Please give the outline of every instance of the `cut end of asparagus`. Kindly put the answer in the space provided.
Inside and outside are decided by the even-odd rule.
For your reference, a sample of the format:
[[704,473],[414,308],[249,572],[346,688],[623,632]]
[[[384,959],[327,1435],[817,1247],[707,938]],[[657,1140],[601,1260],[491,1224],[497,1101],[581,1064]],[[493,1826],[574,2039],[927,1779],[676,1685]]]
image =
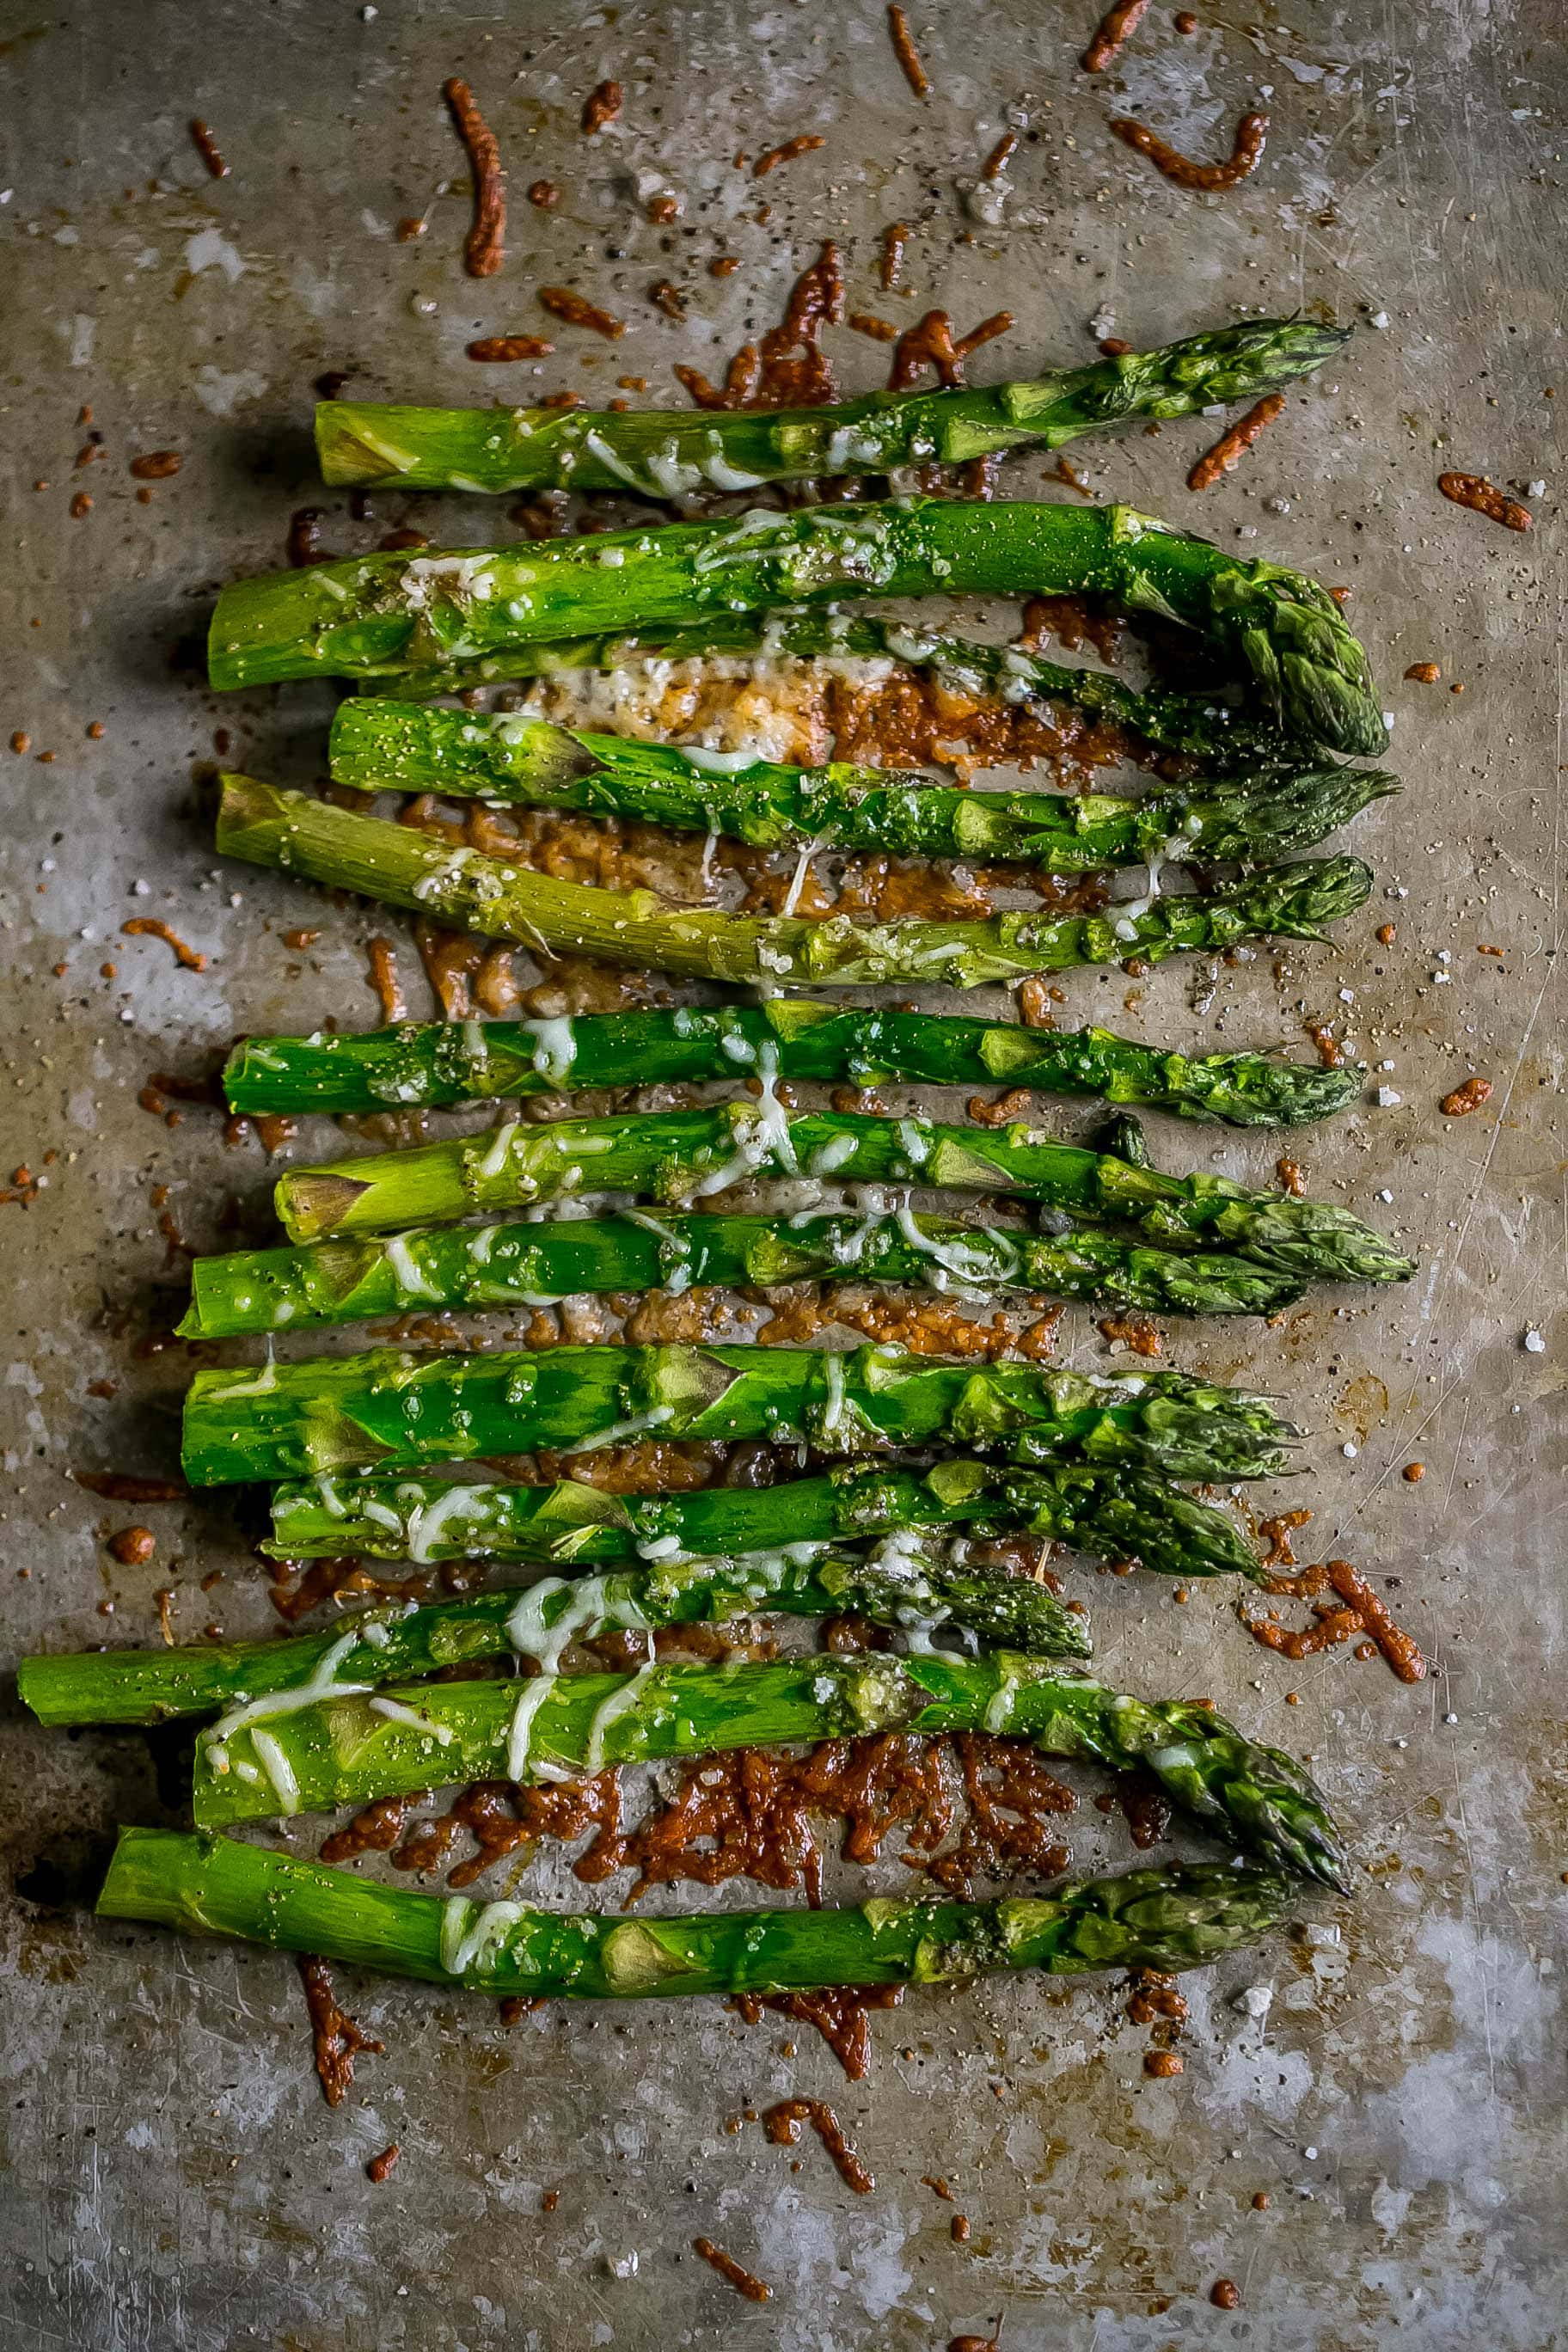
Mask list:
[[[270,824],[278,817],[280,797],[276,788],[260,779],[241,772],[225,771],[217,776],[218,798],[216,826],[216,844],[222,854],[246,856],[243,843],[254,826]],[[283,864],[285,858],[279,856],[267,862]]]
[[277,1213],[285,1231],[293,1241],[318,1237],[332,1233],[351,1212],[355,1202],[374,1188],[357,1180],[329,1172],[293,1171],[279,1179],[273,1192]]

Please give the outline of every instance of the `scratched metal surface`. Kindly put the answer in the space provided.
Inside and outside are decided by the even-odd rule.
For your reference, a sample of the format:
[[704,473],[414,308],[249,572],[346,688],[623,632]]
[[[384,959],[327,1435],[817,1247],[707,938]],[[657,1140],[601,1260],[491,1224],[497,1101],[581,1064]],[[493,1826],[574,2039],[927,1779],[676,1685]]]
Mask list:
[[[296,690],[219,709],[170,655],[204,621],[215,583],[279,561],[289,511],[309,499],[310,384],[335,365],[367,394],[481,396],[497,384],[460,355],[474,333],[535,324],[531,289],[562,278],[615,300],[632,322],[614,350],[568,330],[542,381],[601,395],[677,358],[721,363],[829,233],[841,237],[854,299],[946,302],[963,325],[1006,302],[1021,326],[1003,350],[1026,364],[1088,353],[1096,313],[1138,343],[1223,320],[1235,303],[1371,319],[1200,509],[1181,486],[1203,422],[1074,452],[1098,493],[1197,521],[1347,584],[1396,719],[1405,792],[1360,823],[1381,894],[1331,950],[1152,982],[1068,982],[1071,1016],[1110,1013],[1152,1040],[1299,1043],[1302,1017],[1334,1018],[1400,1099],[1297,1139],[1315,1190],[1344,1197],[1419,1247],[1420,1280],[1396,1297],[1319,1298],[1280,1331],[1177,1333],[1178,1358],[1299,1399],[1314,1434],[1311,1557],[1344,1552],[1398,1585],[1398,1611],[1437,1662],[1418,1690],[1341,1650],[1299,1668],[1251,1645],[1232,1595],[1082,1585],[1108,1675],[1150,1691],[1206,1691],[1248,1726],[1312,1752],[1369,1876],[1354,1906],[1303,1904],[1304,1928],[1191,1983],[1184,2074],[1154,2082],[1115,1987],[986,1983],[878,2020],[870,2080],[848,2088],[817,2042],[716,2007],[613,2016],[552,2011],[504,2034],[479,2005],[386,1983],[345,1983],[386,2052],[335,2114],[310,2074],[289,1965],[257,1953],[95,1927],[80,1907],[109,1823],[162,1818],[174,1760],[140,1738],[38,1736],[7,1714],[1,2333],[7,2347],[921,2347],[1002,2315],[1006,2352],[1153,2352],[1213,2340],[1322,2352],[1563,2341],[1563,2035],[1556,2022],[1568,1840],[1561,1682],[1564,1269],[1557,635],[1564,63],[1555,10],[1501,1],[1207,8],[1182,40],[1160,6],[1102,82],[1075,68],[1093,8],[915,6],[933,88],[918,107],[892,67],[876,0],[752,8],[631,1],[562,27],[556,11],[100,1],[69,22],[12,1],[1,59],[5,326],[6,761],[0,1159],[48,1175],[26,1211],[1,1203],[7,1370],[1,1389],[7,1642],[14,1647],[157,1638],[154,1593],[173,1584],[178,1630],[259,1629],[268,1609],[233,1514],[213,1502],[128,1514],[83,1492],[68,1466],[164,1467],[184,1364],[134,1340],[168,1318],[176,1280],[150,1190],[168,1185],[179,1230],[210,1247],[226,1194],[254,1204],[268,1172],[208,1113],[171,1131],[137,1107],[150,1072],[197,1066],[237,1030],[370,1019],[362,943],[379,926],[248,872],[215,874],[192,779],[220,723],[272,772],[319,770],[325,700]],[[471,76],[512,165],[506,273],[484,287],[456,262],[464,215],[458,160],[438,99],[447,74]],[[1113,142],[1106,117],[1125,104],[1201,153],[1222,152],[1236,115],[1263,103],[1275,121],[1264,168],[1240,192],[1194,200]],[[795,2090],[836,2102],[879,2187],[852,2198],[814,2146],[782,2151],[723,2124]],[[1447,464],[1547,485],[1531,537],[1444,505],[1434,477]],[[969,221],[961,186],[1019,105],[1031,124],[1001,226]],[[1268,1141],[1161,1134],[1174,1160],[1268,1178]],[[729,159],[819,129],[827,143],[766,184],[773,220]],[[705,2231],[773,2284],[765,2308],[739,2302],[688,2250]],[[911,300],[875,293],[875,232],[914,223]],[[575,129],[586,89],[615,72],[628,93],[614,134],[585,147]],[[136,913],[163,915],[211,959],[187,974],[152,940],[118,940]],[[133,1570],[109,1562],[100,1532],[145,1516],[157,1557]],[[1445,1124],[1436,1099],[1473,1067],[1493,1079],[1487,1108]],[[138,505],[127,462],[154,447],[185,459]],[[640,218],[635,174],[685,201],[679,227]],[[645,290],[675,275],[693,290],[684,327],[658,315]],[[209,180],[184,130],[205,117],[233,167]],[[946,2175],[973,2235],[966,2248],[921,2176]],[[855,338],[835,345],[851,384],[881,362]],[[567,192],[548,219],[521,200],[547,173]],[[395,2137],[400,2169],[379,2189],[364,2159]],[[329,545],[369,542],[323,498]],[[447,538],[480,537],[477,505],[453,502]],[[393,225],[432,207],[422,242],[399,244]],[[1407,664],[1435,659],[1444,685],[1402,684]],[[1084,1317],[1063,1333],[1085,1361],[1099,1346]],[[1276,1990],[1261,2028],[1237,1990]],[[704,265],[721,250],[742,267],[726,281]]]

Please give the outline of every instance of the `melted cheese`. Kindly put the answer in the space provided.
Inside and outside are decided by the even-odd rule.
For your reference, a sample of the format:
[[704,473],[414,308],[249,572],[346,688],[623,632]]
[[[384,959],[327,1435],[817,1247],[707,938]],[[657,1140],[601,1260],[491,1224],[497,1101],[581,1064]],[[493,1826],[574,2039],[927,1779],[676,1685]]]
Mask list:
[[443,1906],[440,1955],[442,1967],[453,1977],[461,1977],[477,1969],[489,1969],[500,1955],[510,1930],[528,1916],[526,1906],[513,1901],[494,1901],[479,1907],[464,1896],[449,1896]]
[[[221,1775],[230,1769],[226,1744],[237,1731],[317,1703],[329,1697],[365,1695],[374,1685],[336,1681],[337,1667],[361,1639],[357,1628],[350,1627],[328,1647],[307,1680],[299,1685],[240,1702],[222,1715],[203,1735],[203,1743],[210,1768]],[[252,1746],[262,1754],[256,1733],[252,1733]],[[275,1787],[279,1786],[275,1773],[268,1767]],[[276,1750],[277,1743],[268,1739],[268,1747]]]
[[438,1301],[444,1297],[439,1286],[430,1282],[421,1270],[412,1253],[409,1235],[387,1236],[382,1243],[383,1255],[404,1298],[425,1298]]
[[831,1174],[854,1158],[858,1149],[858,1138],[853,1134],[843,1134],[830,1139],[812,1157],[809,1172],[815,1177],[824,1177]]
[[756,1066],[762,1081],[762,1096],[756,1103],[731,1106],[735,1146],[731,1157],[688,1187],[688,1198],[701,1198],[725,1189],[764,1167],[793,1177],[801,1173],[788,1116],[776,1093],[779,1062],[777,1045],[765,1040],[756,1053]]
[[809,869],[811,858],[818,847],[822,845],[820,837],[815,837],[803,845],[798,852],[795,866],[782,908],[782,912],[785,917],[794,916]]
[[1014,1699],[1018,1686],[1016,1677],[1005,1674],[986,1707],[984,1717],[984,1728],[994,1734],[1005,1734],[1011,1727]]
[[584,1769],[589,1775],[604,1769],[605,1736],[612,1724],[626,1714],[635,1712],[651,1678],[658,1671],[658,1660],[651,1655],[623,1685],[609,1694],[594,1715],[584,1752]]
[[687,744],[677,747],[682,759],[703,772],[732,777],[757,764],[755,757],[750,751],[717,751],[697,744]]
[[674,1406],[660,1403],[624,1421],[593,1432],[561,1450],[567,1454],[574,1454],[627,1442],[662,1425],[674,1417]]
[[837,1433],[843,1416],[846,1402],[844,1372],[841,1360],[836,1352],[826,1356],[825,1370],[827,1391],[827,1399],[820,1420],[819,1433],[823,1438],[829,1438]]
[[584,436],[584,447],[605,469],[639,492],[646,488],[645,481],[633,468],[623,461],[606,440],[595,431],[590,429]]
[[541,1673],[521,1684],[508,1733],[506,1764],[507,1777],[517,1783],[529,1780],[564,1780],[574,1777],[568,1770],[532,1754],[533,1720],[552,1692],[557,1678],[553,1674]]
[[489,1149],[477,1164],[475,1173],[482,1181],[492,1181],[499,1177],[505,1166],[513,1139],[521,1125],[521,1120],[514,1118],[504,1122],[495,1129]]
[[242,1379],[223,1388],[207,1391],[208,1401],[214,1402],[262,1394],[276,1389],[279,1383],[278,1367],[268,1341],[268,1360],[260,1372],[251,1377]]
[[252,1732],[252,1747],[263,1768],[277,1797],[279,1814],[292,1816],[300,1811],[300,1792],[293,1768],[278,1740],[265,1730]]
[[438,1557],[437,1548],[448,1534],[454,1521],[460,1523],[474,1511],[473,1491],[461,1484],[452,1484],[427,1502],[418,1503],[407,1517],[406,1538],[409,1558],[416,1562],[426,1563]]
[[437,1723],[400,1702],[377,1694],[367,1702],[371,1711],[431,1736],[443,1747],[450,1745],[454,1736],[450,1727]]
[[570,1017],[529,1020],[521,1024],[535,1040],[535,1048],[532,1060],[533,1070],[553,1087],[564,1087],[575,1061],[577,1049],[574,1023]]
[[1018,1254],[1012,1244],[1001,1236],[1005,1255],[999,1268],[990,1258],[955,1240],[945,1244],[937,1242],[921,1230],[907,1202],[896,1209],[895,1220],[905,1242],[962,1282],[983,1287],[1006,1284],[1016,1276],[1019,1265]]

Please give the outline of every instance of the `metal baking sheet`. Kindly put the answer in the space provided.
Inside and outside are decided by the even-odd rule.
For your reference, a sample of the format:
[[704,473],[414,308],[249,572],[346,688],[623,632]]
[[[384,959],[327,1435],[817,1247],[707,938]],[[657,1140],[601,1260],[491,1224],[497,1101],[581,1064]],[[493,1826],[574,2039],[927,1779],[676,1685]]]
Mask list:
[[[10,1345],[0,1389],[10,1646],[156,1640],[161,1591],[187,1639],[220,1621],[233,1633],[269,1621],[244,1530],[225,1504],[125,1512],[73,1485],[72,1467],[160,1470],[172,1463],[186,1361],[144,1337],[169,1325],[181,1241],[220,1242],[226,1202],[258,1216],[269,1171],[209,1111],[171,1128],[137,1098],[245,1031],[371,1019],[363,944],[403,927],[266,877],[217,869],[196,801],[199,775],[230,736],[231,757],[303,780],[321,772],[326,697],[304,688],[218,704],[191,660],[216,583],[281,561],[289,515],[321,508],[324,543],[347,551],[405,517],[379,501],[374,528],[312,477],[308,433],[313,379],[351,368],[356,392],[416,399],[484,397],[493,381],[463,360],[475,334],[531,328],[541,281],[575,283],[628,320],[614,347],[567,330],[539,383],[606,398],[620,373],[675,397],[677,359],[716,372],[830,234],[845,247],[853,299],[1019,324],[987,359],[1022,370],[1088,354],[1097,332],[1144,344],[1228,318],[1300,306],[1363,330],[1201,501],[1182,487],[1205,421],[1079,446],[1096,496],[1124,498],[1352,590],[1394,721],[1405,786],[1357,824],[1379,895],[1331,948],[1235,965],[1077,976],[1065,1017],[1111,1017],[1151,1040],[1301,1045],[1303,1021],[1333,1019],[1372,1066],[1366,1099],[1336,1124],[1296,1138],[1313,1186],[1411,1238],[1423,1271],[1379,1297],[1314,1298],[1280,1328],[1177,1333],[1176,1358],[1299,1399],[1312,1426],[1310,1552],[1400,1580],[1389,1598],[1435,1662],[1422,1687],[1339,1649],[1299,1667],[1268,1655],[1234,1623],[1232,1594],[1080,1578],[1108,1673],[1151,1691],[1207,1694],[1248,1727],[1309,1753],[1355,1825],[1366,1879],[1352,1905],[1305,1904],[1299,1931],[1190,1980],[1184,2074],[1161,2082],[1114,1983],[913,1992],[850,2087],[824,2045],[715,2005],[612,2014],[547,2010],[508,2032],[478,2003],[392,1983],[342,1979],[346,2002],[387,2053],[363,2061],[350,2099],[324,2106],[291,1967],[253,1951],[94,1926],[83,1902],[115,1820],[155,1820],[178,1801],[174,1745],[41,1733],[5,1717],[5,2115],[0,2338],[72,2352],[622,2352],[721,2341],[921,2352],[1001,2319],[1005,2352],[1162,2352],[1168,2345],[1542,2351],[1563,2339],[1563,2037],[1559,2015],[1568,1822],[1562,1675],[1563,1265],[1560,412],[1568,402],[1557,257],[1568,66],[1558,12],[1536,0],[1202,7],[1179,37],[1162,0],[1110,73],[1078,66],[1094,6],[911,6],[931,88],[920,104],[898,75],[876,0],[566,11],[492,1],[104,0],[68,16],[12,5],[0,29],[5,361],[0,1182],[14,1167],[47,1181],[27,1206],[0,1201]],[[459,269],[463,168],[440,101],[453,73],[472,81],[510,166],[512,224],[505,274],[482,285]],[[1194,198],[1110,138],[1108,117],[1129,111],[1204,156],[1226,152],[1236,117],[1258,105],[1273,118],[1260,170],[1224,198]],[[829,2098],[879,2181],[852,2196],[813,2142],[776,2148],[734,2116],[794,2091]],[[1447,466],[1542,486],[1520,537],[1443,503]],[[1267,1180],[1279,1146],[1161,1130],[1172,1160]],[[1024,132],[997,223],[966,200],[1010,113]],[[761,2274],[773,2297],[741,2303],[689,2249],[704,2231]],[[876,241],[889,220],[912,224],[908,300],[879,297]],[[826,142],[758,188],[731,160],[801,132]],[[140,912],[164,919],[209,959],[203,972],[119,927]],[[121,1568],[104,1530],[145,1516],[159,1538],[151,1561]],[[587,144],[582,104],[598,80],[622,81],[619,124]],[[1480,1112],[1445,1122],[1437,1103],[1472,1068],[1494,1092]],[[129,460],[177,449],[179,474],[140,504]],[[500,518],[477,500],[441,507],[440,532],[478,539]],[[881,357],[847,334],[834,344],[851,387],[879,380]],[[693,291],[682,325],[647,300],[674,276]],[[211,179],[187,122],[205,120],[231,168]],[[641,217],[656,180],[684,200],[663,230]],[[1124,1851],[1089,1807],[1079,1854]],[[1062,1345],[1096,1361],[1099,1341],[1070,1314]],[[374,2187],[364,2164],[393,2137],[403,2159]],[[531,208],[535,177],[560,184],[553,214]],[[1261,2021],[1237,1996],[1258,1982],[1274,1999]],[[1015,463],[1008,485],[1034,492],[1038,459]],[[1402,682],[1414,663],[1441,666],[1437,685]]]

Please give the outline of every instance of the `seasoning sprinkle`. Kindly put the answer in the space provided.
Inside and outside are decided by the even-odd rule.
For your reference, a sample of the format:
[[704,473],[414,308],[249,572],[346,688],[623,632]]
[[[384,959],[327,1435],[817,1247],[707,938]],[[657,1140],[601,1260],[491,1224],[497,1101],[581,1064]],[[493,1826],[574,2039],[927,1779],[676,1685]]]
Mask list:
[[1116,118],[1109,124],[1112,133],[1147,158],[1173,183],[1193,192],[1223,192],[1237,185],[1255,170],[1263,152],[1270,121],[1268,115],[1255,111],[1240,118],[1229,158],[1217,164],[1201,164],[1182,154],[1146,125],[1132,118]]
[[1286,403],[1282,394],[1275,394],[1261,398],[1194,463],[1187,478],[1188,489],[1201,493],[1235,468],[1247,450],[1253,445],[1267,426],[1282,412]]
[[467,81],[453,77],[444,84],[443,94],[468,157],[473,179],[474,215],[464,246],[464,267],[469,276],[482,278],[496,274],[503,263],[506,218],[504,178],[497,142],[479,109]]
[[917,97],[923,99],[929,94],[930,85],[915,47],[904,9],[893,0],[887,12],[888,27],[895,56],[911,89]]

